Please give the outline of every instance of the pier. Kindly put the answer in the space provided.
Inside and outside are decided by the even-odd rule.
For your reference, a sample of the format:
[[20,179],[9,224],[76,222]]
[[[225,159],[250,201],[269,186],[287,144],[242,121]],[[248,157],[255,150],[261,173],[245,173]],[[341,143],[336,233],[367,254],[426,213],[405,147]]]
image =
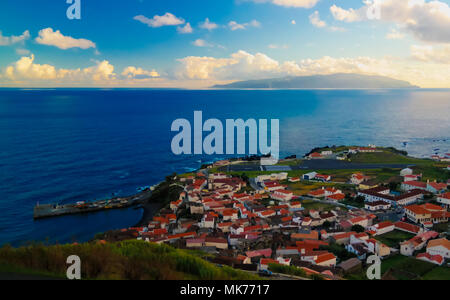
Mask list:
[[107,210],[127,208],[144,203],[150,199],[152,193],[149,189],[136,195],[128,197],[118,197],[110,199],[90,202],[80,202],[73,204],[63,204],[65,205],[54,204],[36,205],[34,208],[34,220],[70,215],[90,213]]

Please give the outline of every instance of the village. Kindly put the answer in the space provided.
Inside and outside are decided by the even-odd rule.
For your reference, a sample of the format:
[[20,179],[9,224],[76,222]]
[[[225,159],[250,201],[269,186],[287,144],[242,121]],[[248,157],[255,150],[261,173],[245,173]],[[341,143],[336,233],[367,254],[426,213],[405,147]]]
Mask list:
[[[367,258],[376,254],[382,261],[383,279],[417,279],[425,277],[449,277],[450,243],[448,239],[450,211],[449,172],[450,167],[444,164],[450,156],[449,153],[438,162],[435,157],[426,161],[427,168],[445,175],[438,180],[418,172],[425,169],[419,163],[402,169],[338,170],[306,170],[290,172],[266,172],[243,174],[219,172],[223,167],[236,162],[226,161],[218,162],[194,173],[175,176],[171,184],[182,189],[178,197],[159,212],[147,226],[125,229],[139,240],[155,243],[166,243],[178,248],[199,250],[207,254],[209,260],[219,266],[225,265],[266,276],[288,269],[297,268],[305,275],[329,280],[340,279],[364,279]],[[392,151],[372,146],[366,147],[350,147],[343,149],[327,149],[309,154],[302,160],[348,160],[379,155],[394,156]],[[288,160],[279,162],[286,165]]]

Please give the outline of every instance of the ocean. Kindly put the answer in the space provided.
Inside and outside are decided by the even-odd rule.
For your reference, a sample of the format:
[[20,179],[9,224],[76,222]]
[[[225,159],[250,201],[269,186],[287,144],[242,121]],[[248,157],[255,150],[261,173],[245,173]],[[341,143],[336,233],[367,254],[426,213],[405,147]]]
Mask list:
[[193,120],[194,111],[202,110],[204,119],[280,119],[280,150],[282,156],[303,155],[314,147],[330,145],[364,145],[393,146],[418,157],[428,157],[433,154],[450,152],[450,90],[206,90],[108,89],[0,89],[0,245],[8,243],[17,246],[33,241],[66,243],[87,241],[99,232],[132,226],[138,222],[143,211],[132,209],[120,210],[34,221],[32,208],[38,203],[67,203],[108,198],[112,195],[127,195],[135,193],[141,187],[153,185],[163,180],[169,174],[193,171],[205,163],[224,158],[220,156],[176,156],[171,153],[171,123],[178,118]]

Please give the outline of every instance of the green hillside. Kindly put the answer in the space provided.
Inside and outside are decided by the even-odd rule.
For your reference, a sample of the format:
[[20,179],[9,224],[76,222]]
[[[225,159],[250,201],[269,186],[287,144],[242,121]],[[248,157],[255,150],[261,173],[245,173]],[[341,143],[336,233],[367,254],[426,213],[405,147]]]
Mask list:
[[72,255],[78,255],[82,263],[82,279],[101,280],[237,280],[247,280],[260,279],[255,275],[227,267],[218,267],[208,262],[202,258],[203,254],[198,252],[179,250],[166,245],[152,244],[140,241],[125,241],[111,244],[91,243],[86,243],[78,245],[57,245],[53,246],[35,245],[18,248],[6,246],[0,249],[0,274],[12,273],[48,276],[64,278],[67,269],[66,258]]

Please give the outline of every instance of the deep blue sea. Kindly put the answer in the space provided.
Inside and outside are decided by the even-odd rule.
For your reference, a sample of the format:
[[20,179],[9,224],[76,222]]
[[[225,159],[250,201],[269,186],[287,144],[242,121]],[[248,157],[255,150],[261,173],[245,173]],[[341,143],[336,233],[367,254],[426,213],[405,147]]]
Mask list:
[[37,203],[66,203],[107,198],[114,193],[124,195],[135,193],[137,188],[156,184],[173,172],[186,172],[198,168],[202,163],[216,160],[221,157],[184,156],[178,157],[171,153],[171,140],[174,134],[170,131],[171,123],[178,118],[193,119],[194,110],[203,110],[204,119],[280,119],[280,142],[282,155],[302,155],[317,146],[349,144],[391,146],[406,150],[413,156],[427,157],[432,154],[450,152],[450,90],[279,90],[257,91],[124,90],[76,89],[36,90],[0,89],[0,244],[8,243],[19,245],[32,240],[37,241],[61,242],[86,241],[99,232],[131,226],[139,221],[142,212],[134,209],[110,211],[93,214],[33,221],[33,206]]

